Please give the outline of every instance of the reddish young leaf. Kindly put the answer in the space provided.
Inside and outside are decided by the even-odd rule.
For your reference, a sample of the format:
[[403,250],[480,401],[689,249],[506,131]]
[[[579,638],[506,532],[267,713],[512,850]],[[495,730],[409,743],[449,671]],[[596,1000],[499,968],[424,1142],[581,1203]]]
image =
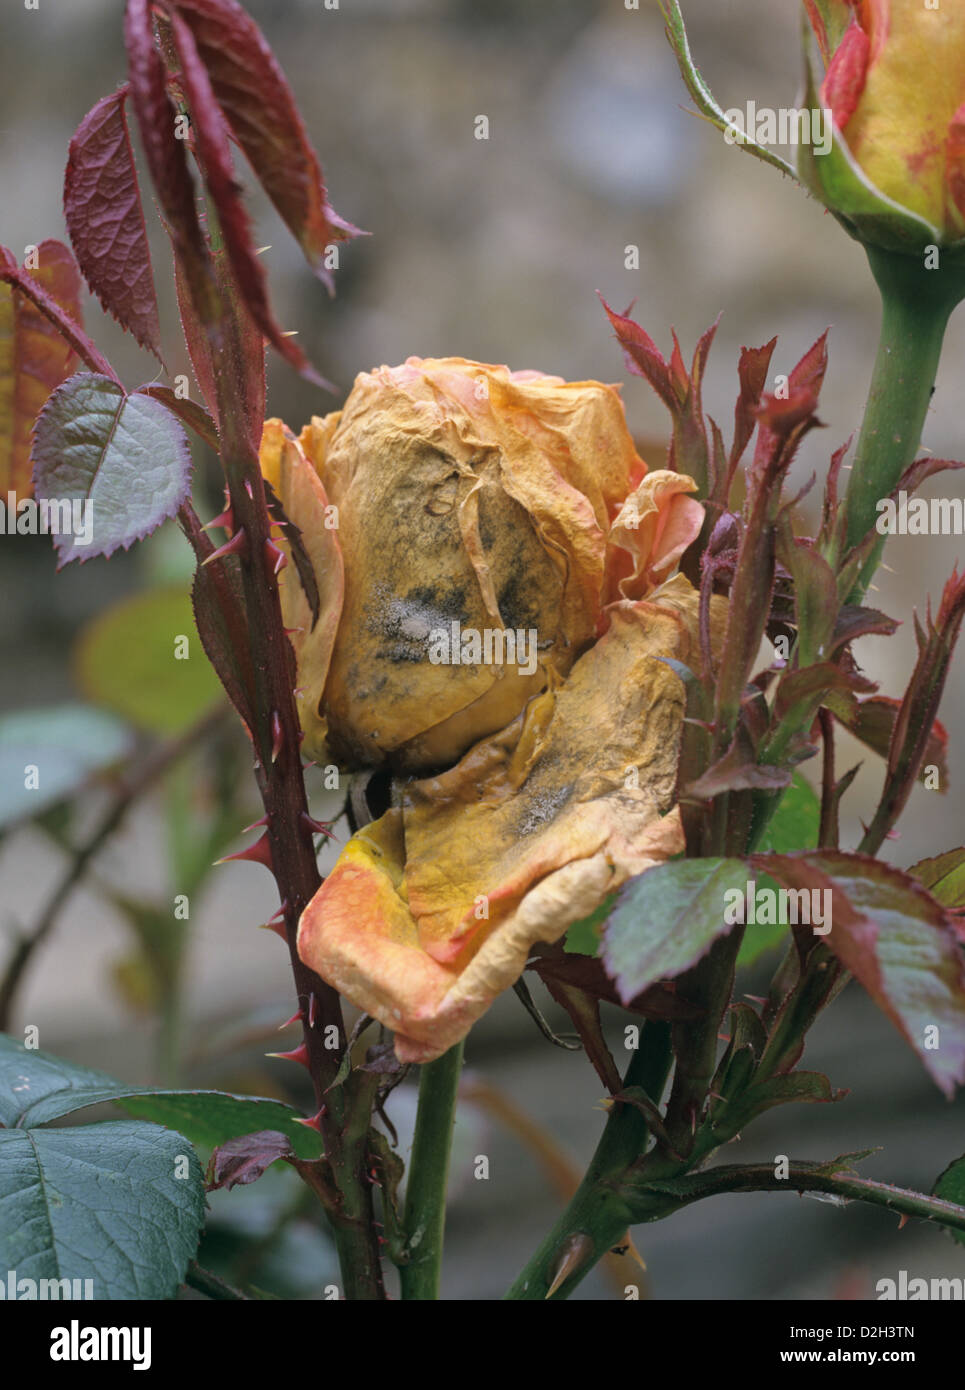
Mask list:
[[774,337],[760,349],[742,348],[738,369],[740,391],[735,410],[734,438],[728,468],[732,474],[744,452],[753,432],[756,422],[756,410],[762,397],[772,356],[778,339]]
[[0,281],[10,286],[36,308],[91,371],[104,374],[119,383],[116,373],[80,325],[80,305],[62,304],[58,296],[63,291],[57,286],[66,286],[70,281],[71,272],[76,279],[77,289],[71,293],[78,294],[81,284],[79,272],[67,247],[55,242],[44,242],[39,249],[56,246],[61,249],[53,255],[61,260],[61,268],[53,274],[53,289],[48,289],[41,278],[18,267],[7,248],[0,247]]
[[49,317],[16,287],[27,280],[55,306],[59,313],[79,327],[82,320],[80,302],[81,279],[69,249],[58,241],[46,240],[37,249],[38,266],[33,270],[18,270],[14,263],[9,279],[3,272],[11,263],[6,253],[0,271],[0,493],[5,501],[8,491],[23,499],[31,493],[30,434],[35,421],[50,394],[72,371],[75,358],[71,344],[65,340]]
[[600,295],[600,300],[622,349],[626,367],[633,374],[644,378],[675,417],[681,404],[675,391],[670,368],[654,342],[642,328],[627,316],[615,313]]
[[233,1138],[213,1150],[206,1173],[206,1189],[210,1191],[248,1184],[258,1179],[270,1165],[279,1159],[294,1157],[290,1139],[279,1131],[266,1130]]
[[312,269],[331,291],[332,275],[325,263],[327,247],[360,234],[359,230],[336,214],[329,204],[322,173],[287,81],[260,29],[236,0],[175,0],[178,11],[192,31],[201,61],[208,70],[214,94],[248,160],[279,213],[297,239]]
[[840,648],[865,635],[893,635],[900,624],[878,610],[857,606],[845,605],[839,610],[831,637],[829,650],[833,656]]
[[940,1089],[948,1096],[965,1080],[965,964],[949,914],[912,876],[867,855],[822,851],[800,855],[758,855],[750,861],[791,890],[830,894],[831,930],[821,938],[846,968],[854,974],[914,1050]]
[[[198,566],[193,583],[191,598],[198,632],[204,650],[249,733],[256,727],[254,714],[256,685],[247,635],[243,589],[239,564],[235,556],[228,556],[215,564]],[[214,548],[200,529],[196,516],[188,509],[181,509],[179,521],[200,562],[211,554]]]
[[177,138],[175,125],[176,113],[168,94],[165,68],[155,44],[150,0],[128,0],[125,16],[125,40],[128,54],[131,98],[137,119],[148,168],[198,315],[202,322],[212,322],[216,314],[207,247],[198,216],[194,185],[187,163],[186,142]]
[[217,430],[209,413],[204,407],[188,398],[178,397],[170,387],[153,384],[145,384],[138,388],[136,394],[149,396],[161,402],[199,437],[205,441],[215,452],[219,451],[220,444]]
[[190,29],[175,11],[171,16],[171,28],[181,66],[180,78],[189,108],[206,185],[217,211],[220,230],[240,294],[259,329],[287,361],[307,379],[324,388],[330,386],[315,370],[291,337],[285,335],[275,321],[269,305],[265,273],[255,253],[250,233],[251,223],[241,197],[231,158],[228,129]]
[[[902,704],[899,700],[881,696],[876,696],[858,703],[853,718],[842,721],[854,736],[883,758],[888,758],[895,726]],[[926,748],[920,778],[927,776],[927,766],[936,766],[939,770],[939,788],[944,789],[948,782],[947,763],[948,734],[943,724],[935,720]]]
[[157,300],[143,211],[124,105],[128,90],[127,85],[98,102],[86,116],[71,139],[64,187],[64,210],[72,244],[84,277],[103,305],[139,343],[162,361]]
[[[764,395],[756,412],[759,423],[758,436],[751,473],[751,491],[756,490],[769,461],[776,453],[778,440],[788,438],[809,420],[813,420],[828,363],[827,340],[830,329],[826,330],[798,362],[789,375],[786,393]],[[784,461],[789,466],[790,457]]]

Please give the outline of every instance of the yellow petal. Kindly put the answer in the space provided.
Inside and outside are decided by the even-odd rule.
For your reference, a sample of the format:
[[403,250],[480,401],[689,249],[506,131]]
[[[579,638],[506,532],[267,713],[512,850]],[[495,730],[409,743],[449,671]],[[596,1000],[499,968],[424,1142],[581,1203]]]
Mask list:
[[[504,727],[535,692],[564,675],[597,631],[604,584],[605,541],[611,517],[645,469],[633,447],[617,392],[598,383],[577,383],[455,359],[410,359],[404,366],[360,375],[335,425],[313,421],[305,445],[339,511],[340,537],[347,560],[344,607],[324,697],[332,745],[348,765],[376,765],[390,757],[398,767],[419,769],[454,761],[475,741]],[[426,659],[432,634],[449,633],[457,623],[459,632],[513,631],[538,646],[538,657],[495,664],[470,658],[459,663]]]
[[965,5],[946,3],[932,10],[920,0],[864,0],[860,17],[871,41],[871,61],[862,95],[845,131],[848,147],[868,177],[884,194],[923,217],[950,238],[965,236],[965,220],[949,189],[949,140],[956,114],[965,102]]
[[397,1054],[407,1060],[426,1060],[447,1050],[521,973],[533,942],[558,940],[569,924],[589,914],[623,881],[684,848],[679,816],[672,804],[683,702],[682,683],[658,657],[694,660],[698,595],[680,576],[646,602],[619,602],[609,609],[610,627],[557,688],[535,698],[509,728],[475,746],[456,767],[434,778],[406,784],[403,804],[354,837],[301,919],[298,942],[300,957],[356,1004],[397,1031]]
[[299,719],[305,736],[303,752],[322,761],[328,757],[325,717],[319,712],[319,698],[325,685],[342,609],[344,582],[342,555],[325,488],[300,446],[280,420],[270,419],[264,425],[260,453],[261,470],[280,500],[288,519],[301,531],[302,541],[315,581],[316,593],[309,595],[289,543],[282,538],[277,542],[289,559],[278,577],[283,616],[296,657]]

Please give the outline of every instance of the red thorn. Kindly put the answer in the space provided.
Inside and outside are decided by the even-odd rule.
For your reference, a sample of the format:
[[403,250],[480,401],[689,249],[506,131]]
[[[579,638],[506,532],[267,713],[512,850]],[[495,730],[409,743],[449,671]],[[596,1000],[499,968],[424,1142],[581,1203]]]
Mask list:
[[273,921],[263,923],[259,924],[261,928],[274,932],[286,945],[288,941],[287,932],[284,925]]
[[269,839],[267,831],[260,839],[243,851],[226,856],[215,862],[217,866],[234,860],[251,862],[261,864],[274,874],[274,867],[272,859]]
[[233,533],[235,526],[233,514],[233,509],[229,503],[225,510],[200,529],[206,531],[217,528],[221,528]]
[[270,539],[265,539],[264,546],[267,565],[276,577],[288,562],[286,554]]
[[274,766],[283,747],[284,737],[280,716],[278,711],[273,711],[271,717],[272,748],[271,753],[271,761]]
[[292,1016],[281,1025],[279,1027],[278,1031],[282,1031],[297,1022],[300,1022],[304,1020],[304,1014],[300,1007]]
[[909,1222],[910,1218],[908,1214],[902,1214],[900,1218],[898,1230],[902,1230],[908,1222]]
[[269,819],[269,817],[267,813],[244,828],[241,833],[245,834],[249,833],[255,829],[267,826]]
[[761,996],[745,993],[744,997],[763,1006],[767,1002],[765,998]]
[[269,920],[269,924],[274,924],[285,919],[288,909],[288,905],[287,900],[284,900],[273,916]]
[[296,627],[284,627],[283,630],[286,636],[291,636],[299,633],[303,633],[306,629],[302,626]]
[[310,1069],[310,1062],[308,1050],[306,1044],[303,1042],[290,1051],[284,1052],[271,1052],[264,1055],[269,1057],[296,1062],[305,1067]]
[[244,485],[247,493],[249,497],[253,500],[253,489],[252,484],[250,480],[246,479]]
[[294,696],[298,696],[304,693],[307,687],[301,686],[299,687],[295,687],[292,692]]
[[323,1105],[314,1117],[309,1118],[295,1117],[294,1122],[321,1133],[321,1119],[326,1113],[327,1108]]
[[317,1001],[314,992],[309,995],[308,1027],[314,1029],[317,1018]]
[[234,534],[229,541],[212,552],[202,563],[202,568],[216,560],[231,554],[238,554],[247,547],[247,538],[245,530],[242,526]]
[[301,812],[301,821],[307,826],[312,834],[320,834],[325,836],[330,839],[337,839],[329,824],[315,819],[306,812]]

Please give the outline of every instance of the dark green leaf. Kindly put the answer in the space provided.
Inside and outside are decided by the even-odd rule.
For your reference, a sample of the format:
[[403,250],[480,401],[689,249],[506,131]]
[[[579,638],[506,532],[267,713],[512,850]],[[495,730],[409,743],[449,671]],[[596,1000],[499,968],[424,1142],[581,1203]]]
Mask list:
[[173,1297],[196,1250],[204,1213],[202,1173],[196,1155],[183,1137],[153,1125],[123,1121],[62,1129],[1,1129],[0,1139],[0,1265],[23,1280],[91,1279],[95,1299],[167,1299]]
[[[792,783],[782,797],[778,809],[764,834],[761,844],[762,852],[790,853],[816,848],[820,822],[820,801],[810,784],[800,773],[795,773]],[[738,966],[749,966],[766,952],[784,943],[787,936],[787,926],[779,923],[748,926],[737,959]],[[766,875],[758,875],[757,889],[777,889],[776,883]]]
[[564,940],[564,952],[595,957],[599,949],[601,931],[617,899],[616,892],[608,895],[602,904],[586,918],[574,923],[568,928]]
[[0,1034],[0,1125],[29,1129],[94,1104],[116,1101],[133,1116],[177,1129],[198,1147],[209,1149],[238,1136],[271,1128],[285,1133],[298,1157],[315,1158],[321,1150],[318,1133],[297,1123],[297,1111],[278,1100],[201,1090],[171,1090],[122,1084],[104,1073],[65,1061],[45,1052],[26,1049],[17,1040]]
[[[965,1156],[953,1161],[938,1178],[933,1189],[933,1195],[965,1207]],[[949,1229],[948,1234],[960,1244],[965,1245],[965,1233]]]

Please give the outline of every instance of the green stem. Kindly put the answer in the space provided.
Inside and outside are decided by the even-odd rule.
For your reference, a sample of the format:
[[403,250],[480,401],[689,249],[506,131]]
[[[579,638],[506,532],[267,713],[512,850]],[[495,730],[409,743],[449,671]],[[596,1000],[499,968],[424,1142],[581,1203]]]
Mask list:
[[[837,1171],[819,1163],[797,1162],[789,1164],[787,1176],[777,1176],[774,1164],[721,1166],[703,1172],[653,1184],[648,1188],[654,1199],[654,1219],[659,1219],[695,1201],[726,1193],[768,1191],[820,1192],[877,1205],[904,1216],[934,1221],[951,1230],[965,1232],[965,1207],[933,1196]],[[635,1190],[631,1183],[627,1190],[627,1200],[637,1203],[647,1192],[646,1184]],[[668,1200],[674,1204],[668,1209]]]
[[204,1294],[210,1299],[221,1301],[247,1300],[249,1296],[201,1266],[195,1261],[191,1261],[185,1273],[184,1284]]
[[[646,1119],[638,1108],[629,1104],[614,1104],[594,1157],[578,1189],[554,1227],[505,1296],[510,1301],[564,1300],[603,1255],[622,1239],[630,1223],[630,1209],[616,1188],[627,1167],[644,1152],[649,1135]],[[648,1022],[624,1079],[624,1086],[640,1086],[657,1105],[662,1095],[671,1061],[670,1027],[666,1023]],[[566,1279],[551,1293],[563,1257],[575,1240],[583,1239],[583,1257]]]
[[408,1259],[400,1268],[402,1300],[434,1301],[438,1300],[446,1207],[446,1195],[456,1099],[463,1058],[463,1044],[459,1043],[433,1062],[426,1064],[421,1071],[417,1117],[411,1158],[407,1178],[404,1224]]
[[[927,270],[919,259],[867,246],[867,255],[882,296],[882,320],[879,347],[846,499],[846,548],[855,547],[877,523],[877,503],[895,489],[905,469],[915,460],[935,383],[946,328],[952,311],[965,295],[965,271],[958,267]],[[852,601],[862,596],[879,561],[885,540],[882,536],[863,571]]]

